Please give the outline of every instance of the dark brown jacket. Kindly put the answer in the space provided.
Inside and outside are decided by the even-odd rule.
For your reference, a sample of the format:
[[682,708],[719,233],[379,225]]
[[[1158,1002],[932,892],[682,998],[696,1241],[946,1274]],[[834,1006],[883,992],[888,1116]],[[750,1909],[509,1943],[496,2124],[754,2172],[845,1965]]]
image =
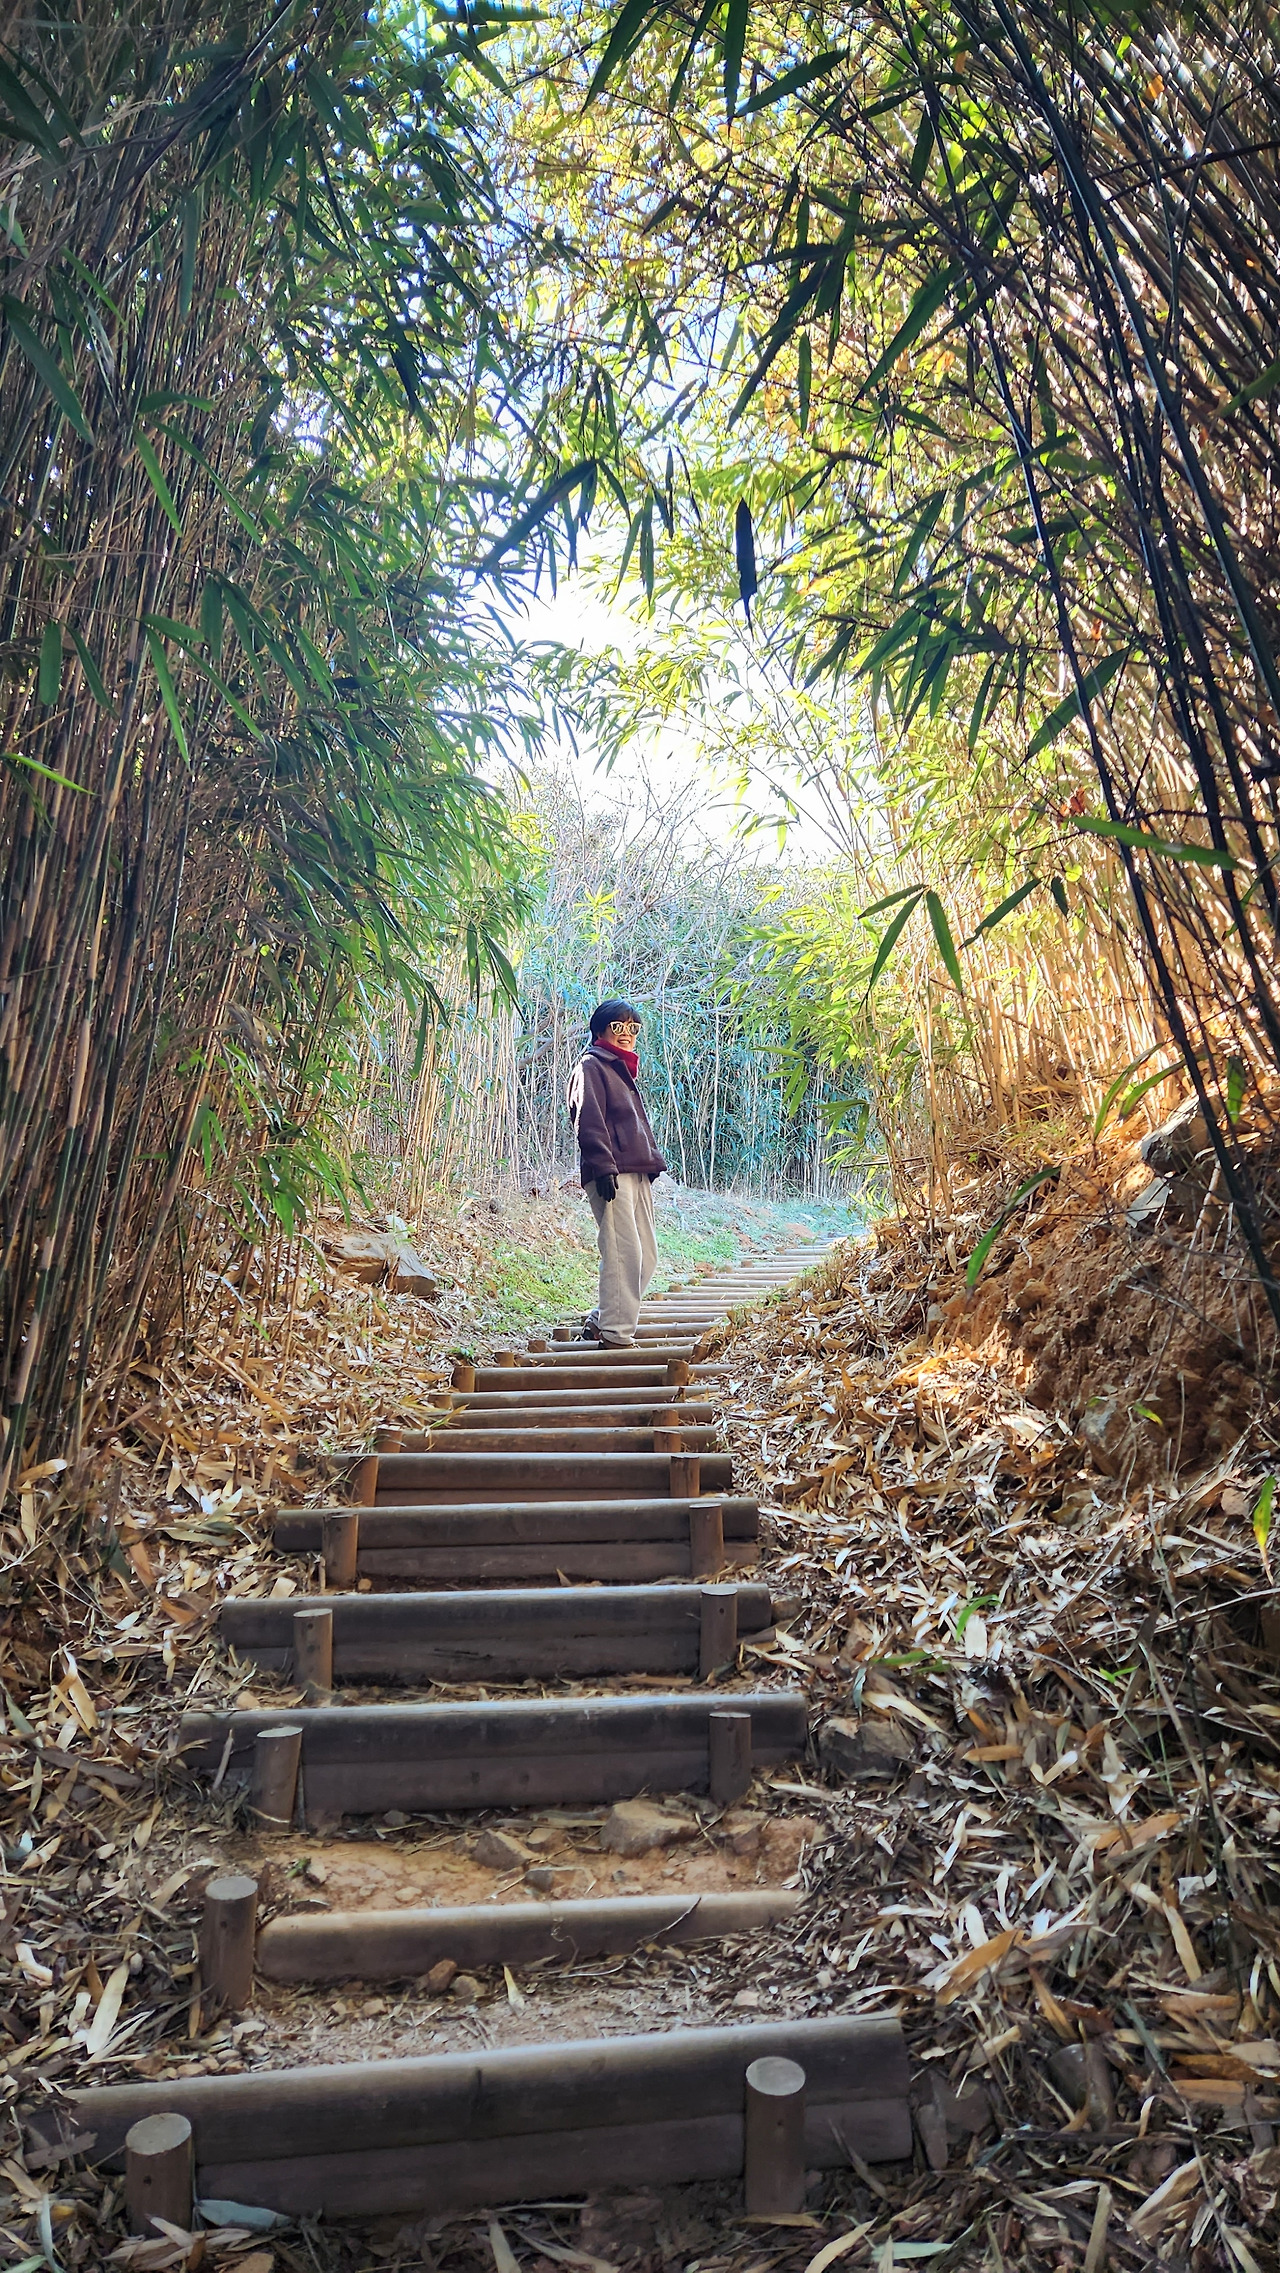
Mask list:
[[587,1187],[602,1175],[638,1172],[655,1179],[667,1166],[658,1148],[635,1082],[617,1052],[591,1044],[574,1071],[569,1084],[568,1105],[580,1151],[582,1184]]

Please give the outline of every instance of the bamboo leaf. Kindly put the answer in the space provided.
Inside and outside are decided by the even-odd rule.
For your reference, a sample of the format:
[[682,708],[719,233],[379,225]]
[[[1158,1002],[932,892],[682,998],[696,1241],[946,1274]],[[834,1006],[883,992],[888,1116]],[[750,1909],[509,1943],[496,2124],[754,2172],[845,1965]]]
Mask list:
[[167,657],[160,637],[153,628],[147,626],[146,635],[149,652],[164,706],[179,749],[185,761],[190,762],[189,746]]
[[1270,364],[1253,380],[1223,405],[1223,415],[1228,414],[1280,386],[1280,358]]
[[1032,876],[1001,900],[981,921],[974,931],[963,943],[966,948],[988,931],[994,928],[1019,906],[1034,891],[1039,887],[1041,880],[1038,876]]
[[920,287],[914,296],[907,315],[863,384],[860,393],[870,393],[890,373],[899,356],[910,347],[925,329],[945,300],[957,273],[955,266],[949,265]]
[[942,902],[936,893],[931,890],[925,893],[925,902],[936,943],[945,966],[958,992],[963,995],[963,982],[957,953],[948,918]]
[[908,920],[924,894],[915,890],[903,904],[887,928],[880,942],[867,985],[866,991],[869,995],[886,965]]
[[742,106],[737,116],[745,117],[790,97],[833,69],[843,60],[843,51],[829,48],[808,61],[797,66],[763,87]]
[[723,75],[726,118],[731,124],[735,116],[748,19],[749,0],[726,0],[723,46]]
[[154,448],[144,435],[136,433],[134,437],[135,448],[142,461],[152,487],[168,519],[180,538],[183,534],[183,527],[171,491],[159,464]]
[[3,762],[15,766],[20,766],[35,773],[59,786],[72,790],[81,795],[91,794],[84,785],[76,782],[21,752],[2,752]]
[[1240,864],[1232,854],[1215,848],[1169,841],[1101,815],[1081,815],[1076,825],[1090,835],[1117,841],[1129,847],[1198,866],[1234,871]]
[[1083,711],[1116,675],[1128,659],[1128,649],[1115,651],[1085,676],[1079,689],[1075,689],[1048,715],[1028,745],[1027,758],[1033,758],[1052,743],[1068,726],[1081,716]]
[[72,626],[70,632],[85,678],[96,703],[111,715],[115,716],[115,707],[108,693],[99,668],[87,643],[77,628]]
[[627,0],[614,23],[601,58],[587,92],[584,108],[589,106],[608,83],[618,63],[630,54],[641,38],[650,18],[656,20],[667,11],[665,0]]
[[995,1240],[1015,1211],[1038,1189],[1047,1182],[1057,1182],[1061,1173],[1060,1164],[1050,1164],[1037,1171],[1020,1186],[978,1241],[968,1260],[965,1277],[965,1288],[971,1291],[977,1283]]
[[1252,1528],[1262,1557],[1267,1563],[1277,1477],[1270,1475],[1264,1481],[1252,1514]]
[[0,298],[0,309],[18,347],[44,384],[48,393],[74,430],[88,443],[93,444],[94,436],[76,391],[63,372],[55,356],[45,345],[33,328],[21,303],[10,297]]
[[62,681],[64,653],[62,625],[51,619],[45,626],[41,642],[38,671],[38,701],[47,708],[56,701]]
[[1226,1108],[1229,1122],[1234,1127],[1238,1125],[1250,1078],[1248,1067],[1244,1059],[1236,1055],[1230,1055],[1227,1062]]

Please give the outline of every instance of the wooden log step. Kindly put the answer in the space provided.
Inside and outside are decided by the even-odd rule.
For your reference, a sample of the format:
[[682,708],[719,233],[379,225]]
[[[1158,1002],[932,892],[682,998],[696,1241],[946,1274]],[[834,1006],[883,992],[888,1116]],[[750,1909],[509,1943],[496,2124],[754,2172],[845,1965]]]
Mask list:
[[562,1395],[568,1390],[615,1390],[619,1388],[643,1388],[651,1392],[667,1386],[667,1361],[650,1360],[648,1350],[626,1353],[636,1360],[624,1368],[608,1366],[598,1361],[607,1354],[583,1344],[569,1345],[574,1351],[574,1363],[550,1369],[531,1356],[522,1363],[509,1368],[477,1367],[474,1372],[474,1390],[484,1393],[510,1391],[539,1392],[553,1388]]
[[[311,1509],[282,1512],[275,1521],[274,1544],[279,1553],[320,1554],[325,1514],[357,1515],[357,1571],[374,1582],[412,1581],[432,1586],[458,1582],[591,1580],[626,1583],[713,1575],[718,1569],[749,1569],[758,1557],[759,1503],[744,1499],[681,1502],[669,1499],[625,1502],[586,1501],[350,1510]],[[705,1537],[719,1516],[719,1552]]]
[[[650,1453],[560,1454],[534,1451],[457,1453],[442,1449],[428,1453],[391,1454],[380,1456],[373,1504],[379,1507],[426,1506],[461,1501],[471,1504],[562,1500],[577,1487],[589,1488],[594,1499],[656,1498],[671,1491],[671,1462],[666,1455]],[[732,1489],[732,1459],[727,1453],[702,1454],[700,1478],[702,1492],[714,1494]]]
[[642,1370],[657,1363],[687,1358],[695,1337],[689,1334],[668,1337],[668,1344],[652,1343],[642,1349],[634,1345],[617,1347],[585,1341],[573,1344],[559,1344],[541,1353],[529,1353],[523,1363],[546,1377],[568,1371],[585,1363],[612,1374],[631,1375],[637,1367]]
[[519,1805],[600,1805],[649,1791],[708,1791],[712,1716],[727,1710],[749,1717],[752,1763],[777,1765],[803,1755],[807,1733],[806,1702],[798,1692],[722,1693],[703,1691],[638,1696],[419,1703],[182,1715],[176,1750],[193,1773],[243,1786],[251,1777],[259,1732],[285,1726],[302,1730],[301,1771],[307,1824],[398,1809],[413,1812]]
[[681,1946],[758,1930],[793,1914],[802,1898],[798,1892],[774,1888],[727,1893],[669,1894],[590,1900],[543,1901],[286,1916],[273,1919],[257,1937],[257,1970],[266,1979],[282,1983],[346,1980],[409,1980],[446,1958],[463,1968],[529,1964],[628,1953],[651,1941]]
[[[654,1428],[621,1426],[519,1427],[512,1418],[490,1416],[490,1425],[473,1427],[461,1419],[402,1443],[397,1449],[407,1455],[446,1452],[514,1452],[615,1454],[654,1452]],[[716,1427],[687,1425],[682,1413],[679,1428],[686,1450],[711,1451],[721,1448],[723,1441]],[[383,1453],[384,1462],[392,1456]]]
[[[717,1418],[717,1408],[709,1404],[674,1403],[679,1392],[669,1390],[663,1398],[647,1393],[643,1402],[590,1405],[581,1402],[543,1405],[526,1398],[459,1400],[440,1425],[452,1443],[459,1430],[503,1431],[515,1428],[528,1431],[652,1429],[656,1414],[678,1409],[681,1430],[711,1429]],[[399,1440],[391,1449],[407,1452],[422,1451],[440,1440],[440,1430],[397,1432]]]
[[[535,1390],[451,1392],[453,1402],[450,1409],[466,1413],[469,1425],[475,1425],[475,1416],[491,1414],[498,1420],[511,1411],[532,1416],[549,1415],[550,1425],[559,1425],[561,1415],[617,1415],[624,1425],[632,1425],[624,1416],[636,1415],[642,1418],[677,1402],[693,1422],[705,1423],[715,1419],[718,1408],[706,1399],[706,1391],[700,1388],[696,1395],[687,1387],[666,1384],[656,1389],[621,1384],[599,1389],[575,1389],[573,1385]],[[403,1448],[411,1449],[411,1438],[406,1434]]]
[[[697,1586],[624,1587],[376,1595],[340,1594],[301,1598],[229,1598],[220,1606],[220,1638],[239,1655],[271,1671],[295,1668],[295,1616],[326,1609],[332,1615],[333,1680],[427,1680],[498,1683],[614,1672],[695,1673],[699,1670],[703,1623],[703,1590]],[[772,1624],[773,1610],[766,1586],[735,1586],[737,1635],[758,1632]]]
[[130,2126],[153,2113],[178,2113],[193,2125],[198,2196],[245,2202],[295,2216],[359,2217],[427,2209],[437,2213],[628,2186],[731,2179],[743,2173],[745,2068],[761,2057],[797,2061],[807,2078],[804,2159],[808,2168],[847,2168],[851,2154],[870,2162],[910,2157],[909,2069],[900,2024],[891,2018],[828,2018],[452,2053],[419,2059],[359,2061],[334,2066],[140,2083],[71,2092],[68,2107],[40,2106],[30,2125],[34,2146],[50,2147],[69,2134],[90,2137],[93,2160],[118,2165]]

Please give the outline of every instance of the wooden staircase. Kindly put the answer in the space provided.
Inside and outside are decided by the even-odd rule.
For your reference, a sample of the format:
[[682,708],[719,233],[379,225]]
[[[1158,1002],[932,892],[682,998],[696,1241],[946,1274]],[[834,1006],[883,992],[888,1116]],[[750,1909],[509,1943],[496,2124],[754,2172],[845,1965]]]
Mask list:
[[[293,1678],[309,1700],[300,1707],[186,1712],[175,1745],[186,1771],[218,1796],[239,1795],[258,1831],[326,1831],[365,1816],[608,1804],[658,1793],[703,1794],[713,1814],[741,1799],[757,1770],[803,1760],[808,1720],[800,1692],[729,1687],[742,1639],[770,1633],[774,1599],[758,1578],[759,1507],[737,1494],[717,1425],[719,1369],[696,1360],[697,1339],[734,1303],[759,1301],[817,1258],[811,1246],[669,1291],[646,1303],[636,1347],[617,1351],[570,1339],[571,1325],[480,1368],[460,1363],[428,1431],[396,1434],[336,1465],[334,1505],[280,1514],[273,1535],[280,1557],[308,1561],[314,1592],[227,1600],[221,1638],[247,1666]],[[199,2193],[300,2215],[359,2216],[391,2209],[449,2211],[602,2186],[744,2176],[749,2201],[777,2216],[802,2208],[805,2171],[910,2153],[905,2053],[896,2021],[829,2017],[110,2087],[76,2094],[70,2112],[48,2111],[46,2136],[91,2135],[93,2158],[126,2163],[136,2223],[189,2210],[193,2161]],[[202,1941],[203,1994],[236,2011],[250,2000],[255,1982],[396,1981],[426,1975],[443,1962],[507,1966],[762,1930],[791,1914],[801,1897],[783,1888],[663,1894],[277,1916],[257,1931],[255,1879],[239,1873],[210,1882]],[[412,1694],[439,1684],[494,1686],[508,1694],[458,1700]],[[640,1675],[689,1684],[631,1695],[598,1685]],[[405,1692],[388,1703],[343,1699],[345,1685],[384,1684]],[[569,1685],[551,1697],[508,1693],[527,1681]]]

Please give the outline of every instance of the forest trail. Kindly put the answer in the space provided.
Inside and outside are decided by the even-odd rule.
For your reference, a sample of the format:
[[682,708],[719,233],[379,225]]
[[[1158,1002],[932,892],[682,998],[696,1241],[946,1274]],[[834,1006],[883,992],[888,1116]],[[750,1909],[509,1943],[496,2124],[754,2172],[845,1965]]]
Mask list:
[[[384,1431],[377,1450],[336,1464],[349,1499],[277,1517],[276,1554],[308,1558],[319,1590],[227,1598],[220,1635],[261,1681],[292,1680],[294,1698],[276,1706],[244,1692],[230,1710],[185,1713],[176,1748],[223,1821],[238,1801],[250,1823],[205,1887],[199,1998],[267,2057],[256,2073],[193,2073],[75,2093],[74,2122],[94,2160],[127,2158],[135,2229],[157,2213],[187,2228],[195,2196],[312,2219],[431,2215],[626,2186],[743,2179],[749,2211],[798,2216],[808,2171],[911,2154],[906,2055],[896,2019],[847,2015],[692,2027],[659,1991],[636,2033],[635,1996],[619,1999],[602,1959],[757,1936],[792,1914],[806,1825],[784,1813],[804,1787],[808,1710],[803,1690],[741,1671],[743,1641],[765,1651],[781,1601],[759,1564],[758,1503],[736,1495],[719,1428],[722,1366],[697,1360],[699,1341],[736,1304],[757,1302],[824,1257],[810,1241],[651,1297],[633,1349],[587,1346],[568,1324],[483,1368],[459,1363],[433,1429],[416,1436]],[[403,1986],[376,2049],[345,2029],[351,1991]],[[548,2032],[534,1989],[542,1967],[568,1967],[575,1984]],[[481,1975],[496,1966],[507,1994],[491,2000]],[[381,2022],[388,2005],[375,1994],[359,2015]]]

